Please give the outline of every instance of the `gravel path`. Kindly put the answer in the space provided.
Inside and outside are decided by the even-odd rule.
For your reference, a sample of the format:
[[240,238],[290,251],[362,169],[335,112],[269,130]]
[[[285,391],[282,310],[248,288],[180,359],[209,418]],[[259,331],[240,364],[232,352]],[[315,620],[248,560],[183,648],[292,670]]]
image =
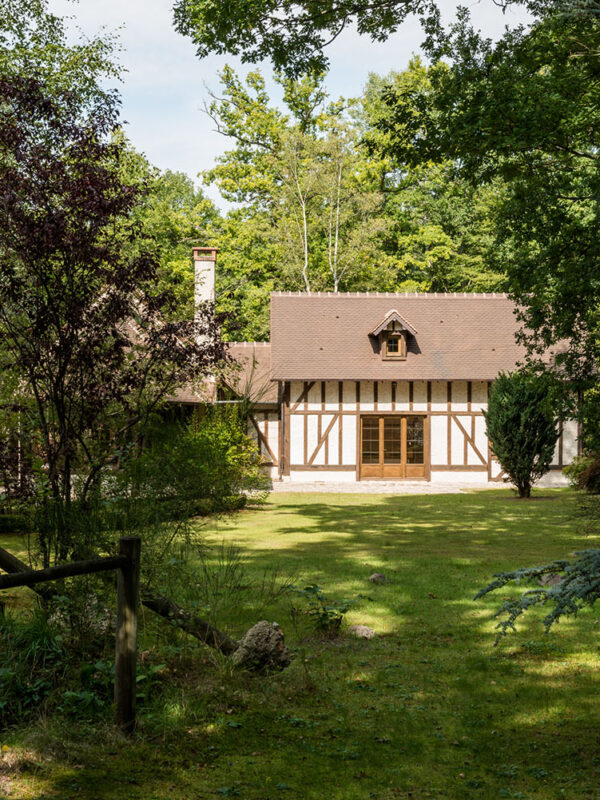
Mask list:
[[305,493],[309,492],[338,493],[389,494],[395,495],[464,493],[476,489],[506,488],[506,484],[494,482],[478,484],[452,483],[432,483],[424,481],[404,481],[400,482],[388,481],[371,481],[349,482],[325,482],[273,481],[273,491],[280,493]]

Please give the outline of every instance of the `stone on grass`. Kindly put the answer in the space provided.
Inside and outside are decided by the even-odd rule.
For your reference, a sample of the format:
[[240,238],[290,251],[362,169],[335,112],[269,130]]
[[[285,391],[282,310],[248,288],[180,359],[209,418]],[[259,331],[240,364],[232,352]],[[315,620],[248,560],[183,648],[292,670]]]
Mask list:
[[232,656],[232,660],[235,665],[251,671],[264,672],[281,671],[290,664],[291,658],[288,648],[284,645],[284,635],[279,624],[261,620],[246,632]]
[[542,575],[539,579],[539,585],[545,586],[552,587],[562,583],[563,579],[559,574],[556,573],[552,574],[548,574]]
[[365,625],[353,625],[348,628],[349,633],[354,636],[358,638],[366,639],[370,639],[374,638],[376,634],[373,629]]
[[387,579],[385,575],[381,573],[374,573],[369,577],[369,581],[373,583],[385,583]]

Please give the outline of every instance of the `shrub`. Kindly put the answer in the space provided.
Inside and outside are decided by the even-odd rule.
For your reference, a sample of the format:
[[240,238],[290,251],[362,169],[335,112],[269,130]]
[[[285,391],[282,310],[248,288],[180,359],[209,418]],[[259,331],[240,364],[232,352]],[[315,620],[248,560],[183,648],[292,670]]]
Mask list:
[[600,494],[600,454],[596,453],[592,453],[587,455],[575,458],[572,464],[563,469],[564,474],[568,477],[572,485],[578,489],[586,491],[592,494]]
[[30,529],[29,521],[26,515],[17,513],[8,513],[0,512],[0,534],[19,533],[27,533]]
[[216,511],[227,511],[243,507],[247,493],[260,496],[268,487],[269,483],[260,466],[260,455],[255,443],[246,433],[244,421],[236,408],[209,407],[195,413],[187,424],[175,423],[164,425],[152,432],[150,440],[139,455],[128,460],[118,479],[121,495],[130,500],[140,499],[153,505],[158,501],[164,504],[165,515],[176,517],[207,514]]
[[495,454],[507,475],[518,491],[520,497],[529,497],[532,485],[549,470],[558,436],[558,404],[552,379],[548,374],[538,375],[524,370],[511,373],[501,373],[491,387],[488,408],[484,413],[489,438]]

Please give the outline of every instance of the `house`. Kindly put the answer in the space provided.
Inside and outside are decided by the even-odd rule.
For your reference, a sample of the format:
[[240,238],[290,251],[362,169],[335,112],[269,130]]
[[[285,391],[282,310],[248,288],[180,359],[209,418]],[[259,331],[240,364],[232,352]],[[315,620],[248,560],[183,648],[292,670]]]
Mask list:
[[[229,389],[254,401],[250,427],[273,478],[294,481],[418,480],[480,484],[503,479],[503,473],[489,446],[483,412],[487,407],[489,387],[499,372],[513,370],[526,354],[514,336],[519,328],[512,302],[505,294],[277,293],[271,294],[271,342],[234,342],[229,351],[239,366]],[[570,420],[562,425],[551,470],[545,482],[564,482],[561,470],[578,452],[578,422]]]

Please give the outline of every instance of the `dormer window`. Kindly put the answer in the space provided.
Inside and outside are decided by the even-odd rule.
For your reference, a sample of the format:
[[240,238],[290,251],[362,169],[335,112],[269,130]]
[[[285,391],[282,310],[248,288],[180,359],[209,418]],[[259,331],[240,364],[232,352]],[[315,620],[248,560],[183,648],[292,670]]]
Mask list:
[[380,352],[383,360],[406,360],[407,354],[407,341],[409,335],[415,336],[417,332],[396,310],[391,310],[383,320],[370,334],[370,335],[378,338],[380,343]]
[[384,331],[382,335],[382,357],[385,359],[406,359],[406,337],[403,332],[391,331]]

